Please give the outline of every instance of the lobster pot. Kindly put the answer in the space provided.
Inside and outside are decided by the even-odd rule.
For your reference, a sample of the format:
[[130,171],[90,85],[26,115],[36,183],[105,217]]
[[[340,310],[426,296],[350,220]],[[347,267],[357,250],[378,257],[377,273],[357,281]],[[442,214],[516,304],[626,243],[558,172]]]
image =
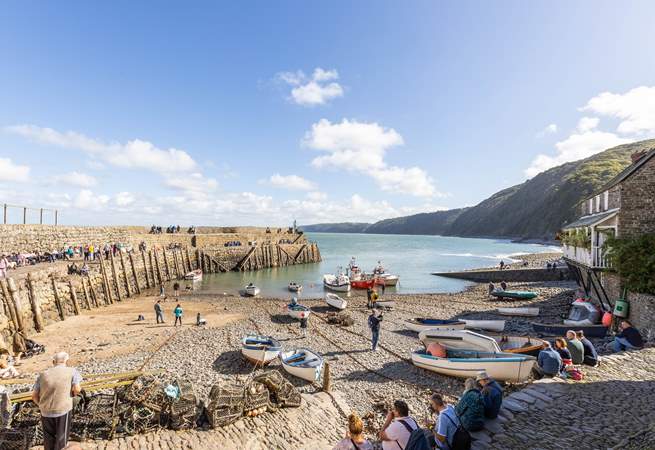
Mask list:
[[264,384],[268,389],[270,393],[270,403],[276,407],[299,407],[301,403],[301,395],[292,383],[282,376],[280,372],[276,370],[272,370],[260,374],[254,377],[254,381]]
[[27,402],[18,405],[15,410],[11,424],[12,430],[3,430],[0,436],[0,449],[12,449],[11,445],[22,445],[19,449],[28,449],[34,446],[43,445],[43,429],[42,429],[40,412],[37,406],[31,402]]
[[141,376],[134,381],[125,392],[124,396],[127,401],[135,405],[140,405],[158,413],[160,413],[168,408],[170,402],[164,391],[163,385],[152,376]]
[[123,416],[123,429],[126,434],[133,435],[155,431],[160,428],[160,416],[159,411],[156,411],[144,406],[132,406],[126,410]]
[[245,390],[243,384],[238,382],[228,382],[222,380],[212,386],[209,396],[209,403],[207,407],[207,415],[210,423],[213,428],[224,426],[234,422],[243,415],[245,398]]
[[269,391],[265,385],[257,381],[253,381],[247,386],[244,404],[244,411],[249,412],[258,410],[262,412],[266,410],[269,404]]
[[170,411],[169,424],[170,428],[176,430],[189,429],[194,427],[197,415],[197,398],[195,394],[191,383],[184,381],[176,381],[175,383],[179,389],[180,393],[180,397],[171,403]]
[[100,439],[110,439],[113,437],[115,428],[118,423],[118,417],[116,413],[116,394],[100,393],[88,398],[86,401],[81,402],[74,408],[71,426],[71,436],[77,440]]

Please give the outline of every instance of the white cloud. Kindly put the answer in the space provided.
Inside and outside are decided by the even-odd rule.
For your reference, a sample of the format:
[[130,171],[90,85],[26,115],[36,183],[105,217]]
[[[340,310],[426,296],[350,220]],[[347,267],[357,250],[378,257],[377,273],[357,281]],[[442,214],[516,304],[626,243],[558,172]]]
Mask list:
[[277,75],[278,80],[292,86],[290,101],[303,106],[313,106],[326,104],[331,100],[343,96],[344,92],[343,88],[338,82],[332,80],[339,80],[337,69],[325,70],[321,68],[316,68],[311,77],[306,76],[302,71],[292,72],[282,72]]
[[383,127],[376,123],[364,123],[353,120],[343,119],[341,123],[332,123],[326,119],[323,119],[312,125],[312,129],[305,134],[302,145],[312,149],[326,152],[327,154],[314,158],[311,164],[318,168],[337,168],[355,172],[360,172],[373,178],[382,190],[391,191],[426,197],[443,195],[435,190],[432,180],[423,169],[417,167],[405,168],[390,166],[385,162],[386,152],[393,147],[404,145],[403,137],[393,129]]
[[309,200],[314,201],[322,201],[327,200],[328,196],[326,193],[318,191],[314,191],[312,192],[308,192],[305,197]]
[[52,184],[61,184],[78,187],[85,188],[89,188],[95,186],[97,182],[96,178],[90,175],[82,173],[75,171],[71,171],[73,172],[53,176],[48,179],[48,182]]
[[550,123],[552,124],[547,125],[544,129],[540,131],[537,135],[538,138],[542,138],[547,135],[557,133],[558,129],[558,125],[554,123]]
[[598,127],[599,119],[595,117],[582,117],[579,121],[577,126],[577,130],[581,133],[585,133],[594,129]]
[[307,191],[316,189],[316,185],[312,182],[298,175],[281,175],[277,173],[266,180],[262,180],[262,184],[268,184],[275,187],[293,190],[302,190]]
[[29,181],[30,166],[14,164],[11,159],[7,158],[0,158],[0,181],[19,182],[25,182]]
[[113,166],[131,169],[142,169],[160,173],[168,173],[176,171],[188,172],[196,168],[196,163],[187,152],[175,148],[165,149],[158,148],[153,144],[147,141],[136,139],[123,143],[105,143],[73,131],[61,132],[50,128],[46,128],[33,125],[16,125],[5,127],[5,131],[25,137],[41,144],[52,145],[64,148],[77,149],[102,160]]
[[164,184],[168,187],[181,191],[186,191],[196,193],[205,193],[213,191],[218,187],[218,182],[212,178],[206,178],[200,173],[190,173],[192,174],[177,176],[173,176],[166,178]]
[[82,189],[84,190],[80,190],[73,200],[73,205],[75,208],[94,211],[98,211],[102,209],[110,201],[110,197],[106,195],[95,195],[92,191],[87,189]]
[[114,197],[114,201],[116,205],[120,207],[124,207],[128,206],[132,204],[136,201],[136,198],[129,192],[120,192]]
[[651,135],[655,134],[655,86],[640,86],[629,91],[623,94],[616,94],[608,92],[604,92],[592,98],[588,102],[581,110],[584,111],[590,111],[602,115],[618,118],[620,122],[617,128],[618,132],[623,134],[646,135]]

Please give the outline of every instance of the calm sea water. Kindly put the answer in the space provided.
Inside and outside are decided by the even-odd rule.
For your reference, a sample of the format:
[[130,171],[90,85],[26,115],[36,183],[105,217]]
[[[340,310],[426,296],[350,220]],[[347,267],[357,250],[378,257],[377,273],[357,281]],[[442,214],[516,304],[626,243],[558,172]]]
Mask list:
[[290,280],[301,284],[305,287],[299,297],[318,298],[325,296],[322,281],[323,274],[335,272],[339,266],[346,268],[351,257],[355,257],[359,266],[366,272],[371,272],[380,260],[388,272],[401,276],[396,288],[387,287],[387,292],[412,293],[457,292],[469,284],[464,281],[433,276],[432,272],[451,271],[497,265],[501,259],[508,263],[513,262],[512,258],[521,254],[560,251],[555,247],[534,244],[514,243],[504,240],[430,236],[351,234],[331,233],[306,233],[309,239],[318,242],[323,260],[321,263],[300,265],[249,272],[235,272],[205,275],[197,288],[215,293],[236,294],[250,282],[261,288],[261,296],[287,298],[292,296],[287,287]]

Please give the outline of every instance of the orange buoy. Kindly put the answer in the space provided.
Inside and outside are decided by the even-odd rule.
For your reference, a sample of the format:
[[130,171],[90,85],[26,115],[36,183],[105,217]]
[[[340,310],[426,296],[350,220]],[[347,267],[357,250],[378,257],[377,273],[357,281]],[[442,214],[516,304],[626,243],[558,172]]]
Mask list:
[[438,357],[444,358],[447,357],[446,347],[438,343],[434,342],[429,344],[427,348],[427,352],[433,356]]
[[605,312],[602,317],[602,318],[601,322],[603,326],[608,327],[610,327],[612,322],[613,315],[609,312]]

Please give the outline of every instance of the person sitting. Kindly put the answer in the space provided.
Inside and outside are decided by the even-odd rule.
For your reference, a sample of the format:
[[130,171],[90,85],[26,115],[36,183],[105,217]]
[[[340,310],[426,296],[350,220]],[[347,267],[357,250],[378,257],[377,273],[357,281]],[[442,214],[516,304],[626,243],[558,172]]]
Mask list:
[[207,323],[206,319],[202,318],[200,312],[197,313],[196,321],[196,325],[199,326],[203,326],[207,324]]
[[562,362],[560,367],[560,371],[564,371],[566,367],[572,365],[572,358],[571,353],[567,347],[566,339],[561,338],[557,338],[555,341],[555,350],[560,356]]
[[613,344],[613,348],[615,352],[618,352],[626,350],[637,350],[643,348],[644,342],[640,332],[633,326],[631,322],[627,320],[623,320],[620,324],[620,333],[616,335]]
[[446,450],[451,448],[455,433],[460,425],[460,421],[453,406],[445,403],[442,396],[436,393],[431,395],[430,403],[430,407],[435,413],[434,430],[433,432],[437,448]]
[[89,274],[89,267],[87,263],[85,261],[84,263],[80,270],[80,274],[84,276],[88,276]]
[[396,400],[391,410],[387,414],[385,422],[379,434],[383,450],[394,450],[403,449],[407,446],[411,433],[419,427],[415,420],[409,416],[409,408],[406,402],[401,400]]
[[483,397],[474,378],[467,378],[465,381],[465,389],[463,394],[455,408],[455,411],[460,419],[462,426],[469,432],[479,431],[483,428],[485,415]]
[[597,352],[593,344],[584,336],[584,332],[581,330],[576,333],[577,339],[581,342],[584,350],[583,359],[583,364],[588,365],[594,367],[598,365],[599,361],[599,357]]
[[485,417],[492,420],[498,416],[502,403],[503,395],[503,388],[492,378],[484,371],[480,371],[476,376],[476,380],[482,388],[481,391],[483,399]]
[[537,364],[534,368],[538,378],[541,378],[545,376],[552,377],[558,375],[562,366],[562,360],[559,354],[554,350],[549,342],[547,342],[547,347],[540,351],[538,355]]
[[9,378],[18,377],[19,373],[14,366],[9,363],[10,362],[3,357],[0,357],[0,379],[5,378]]
[[351,413],[348,418],[348,430],[346,433],[345,438],[338,442],[333,448],[333,450],[373,450],[373,445],[367,440],[365,438],[363,434],[363,423],[360,417],[356,413]]
[[584,359],[584,348],[581,341],[577,337],[576,333],[569,329],[566,333],[567,347],[570,352],[573,364],[578,365],[582,364]]
[[507,289],[507,283],[505,281],[501,281],[500,285],[500,289],[503,291],[506,291]]
[[495,290],[496,289],[494,284],[492,283],[494,282],[489,282],[488,287],[488,293],[491,297],[491,295]]

